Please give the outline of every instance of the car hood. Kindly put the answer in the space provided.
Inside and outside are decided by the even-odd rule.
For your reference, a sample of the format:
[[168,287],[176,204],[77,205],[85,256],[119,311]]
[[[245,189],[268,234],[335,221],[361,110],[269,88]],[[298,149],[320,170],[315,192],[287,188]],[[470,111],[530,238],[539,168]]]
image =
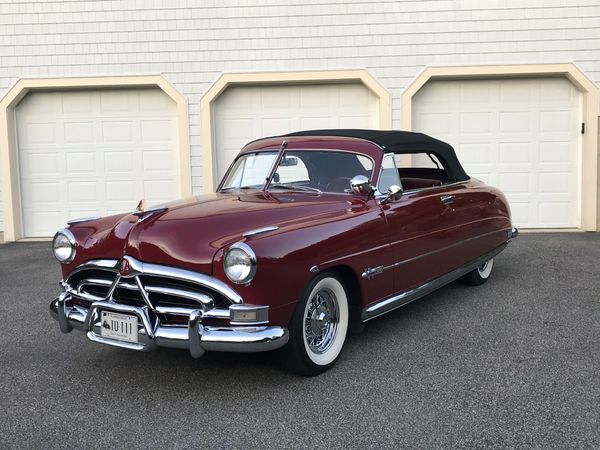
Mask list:
[[[274,225],[280,228],[269,233],[282,233],[288,229],[309,226],[314,223],[330,220],[347,209],[355,200],[346,195],[334,195],[290,192],[280,194],[251,192],[238,194],[212,194],[167,204],[167,210],[153,214],[142,220],[132,214],[125,215],[104,230],[97,229],[87,238],[85,247],[89,249],[87,260],[91,254],[97,258],[118,257],[128,255],[145,262],[176,266],[206,273],[212,273],[212,262],[216,252],[225,246],[241,239],[247,239],[243,235],[250,231]],[[268,235],[266,233],[249,238],[258,239]]]

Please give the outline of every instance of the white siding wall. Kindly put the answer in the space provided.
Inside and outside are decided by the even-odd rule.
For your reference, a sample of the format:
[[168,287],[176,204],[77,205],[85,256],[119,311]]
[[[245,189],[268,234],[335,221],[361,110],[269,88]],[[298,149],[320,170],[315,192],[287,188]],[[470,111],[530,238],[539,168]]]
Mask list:
[[400,95],[409,82],[428,65],[448,65],[573,62],[598,84],[600,79],[600,6],[597,0],[443,0],[428,1],[276,0],[245,1],[235,0],[176,1],[172,0],[4,1],[0,6],[0,96],[21,77],[42,77],[120,75],[162,73],[189,101],[192,181],[196,193],[202,189],[199,101],[201,95],[222,72],[245,71],[320,70],[346,68],[367,68],[393,95],[393,127],[400,127]]

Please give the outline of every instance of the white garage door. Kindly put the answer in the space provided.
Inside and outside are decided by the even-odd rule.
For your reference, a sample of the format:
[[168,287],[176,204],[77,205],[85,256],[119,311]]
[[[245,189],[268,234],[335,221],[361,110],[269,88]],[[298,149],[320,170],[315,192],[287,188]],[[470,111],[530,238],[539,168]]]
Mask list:
[[580,175],[580,94],[570,82],[561,78],[541,79],[487,80],[467,81],[435,81],[427,83],[413,99],[413,129],[425,132],[448,142],[454,146],[468,174],[500,188],[508,197],[516,226],[527,228],[568,228],[580,226],[579,199]]
[[31,93],[18,105],[16,113],[23,228],[24,237],[41,237],[50,236],[69,219],[92,215],[107,215],[133,210],[140,199],[145,198],[150,206],[179,197],[180,191],[176,104],[159,89],[116,90],[39,93]]
[[258,138],[302,130],[332,128],[378,128],[378,98],[361,84],[331,84],[324,85],[271,86],[251,87],[233,87],[226,90],[217,100],[214,111],[217,170],[217,176],[219,181],[239,151],[246,143]]

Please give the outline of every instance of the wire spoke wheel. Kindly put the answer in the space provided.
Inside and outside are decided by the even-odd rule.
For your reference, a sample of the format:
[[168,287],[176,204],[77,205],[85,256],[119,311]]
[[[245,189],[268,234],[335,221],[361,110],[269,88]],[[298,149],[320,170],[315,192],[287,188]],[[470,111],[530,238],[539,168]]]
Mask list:
[[339,319],[337,298],[334,292],[327,288],[320,290],[309,299],[304,320],[304,326],[307,344],[312,352],[319,354],[324,353],[330,348],[336,337]]
[[290,324],[290,340],[288,358],[288,363],[290,368],[297,373],[304,375],[316,375],[326,370],[336,362],[344,346],[348,329],[350,312],[346,288],[335,272],[323,272],[315,277],[306,288],[302,299],[297,306]]

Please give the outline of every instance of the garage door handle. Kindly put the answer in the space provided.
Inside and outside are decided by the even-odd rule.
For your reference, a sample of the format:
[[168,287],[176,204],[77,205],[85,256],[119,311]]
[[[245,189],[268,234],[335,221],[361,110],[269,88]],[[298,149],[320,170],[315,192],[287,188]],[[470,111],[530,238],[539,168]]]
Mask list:
[[446,205],[452,204],[454,201],[454,196],[452,195],[445,195],[440,197],[441,202]]

